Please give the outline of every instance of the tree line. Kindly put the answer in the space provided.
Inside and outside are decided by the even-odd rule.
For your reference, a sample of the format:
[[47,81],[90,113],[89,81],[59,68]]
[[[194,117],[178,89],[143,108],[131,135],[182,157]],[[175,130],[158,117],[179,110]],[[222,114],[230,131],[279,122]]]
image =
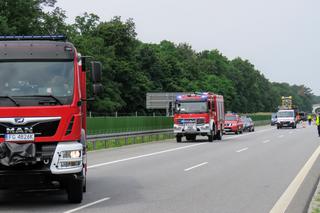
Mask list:
[[176,44],[170,41],[164,40],[157,44],[144,43],[138,40],[134,21],[130,19],[124,21],[119,17],[115,17],[108,21],[101,21],[97,15],[86,13],[75,18],[74,23],[66,24],[66,13],[62,8],[56,7],[56,0],[1,0],[0,5],[0,35],[34,35],[65,34],[83,55],[89,55],[102,62],[103,66],[103,81],[104,89],[103,94],[89,106],[97,112],[145,112],[145,98],[147,92],[170,92],[211,91],[224,96],[226,110],[245,113],[260,112],[274,112],[280,104],[282,96],[293,96],[293,103],[304,111],[311,111],[311,104],[320,99],[312,93],[311,89],[303,85],[291,85],[287,83],[281,83],[271,82],[247,60],[241,58],[229,59],[216,49],[197,52],[187,43]]

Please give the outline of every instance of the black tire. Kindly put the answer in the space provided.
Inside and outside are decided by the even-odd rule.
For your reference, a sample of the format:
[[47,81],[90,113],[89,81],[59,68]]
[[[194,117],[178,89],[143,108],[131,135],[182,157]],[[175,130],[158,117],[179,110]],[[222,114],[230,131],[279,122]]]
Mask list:
[[176,142],[179,143],[182,141],[182,136],[176,136]]
[[68,197],[68,201],[71,203],[81,203],[81,202],[83,198],[83,180],[72,180],[74,181],[70,181],[67,188]]
[[277,129],[280,129],[280,126],[277,126]]
[[238,132],[238,131],[236,131],[235,133],[237,136]]
[[83,183],[83,192],[84,194],[87,190],[86,178],[85,176]]
[[252,131],[253,132],[256,130],[253,128]]
[[208,140],[209,142],[213,142],[214,138],[214,132],[212,131],[211,132],[210,131],[211,135],[208,135]]
[[221,130],[218,130],[217,134],[215,138],[218,140],[222,140],[222,134]]

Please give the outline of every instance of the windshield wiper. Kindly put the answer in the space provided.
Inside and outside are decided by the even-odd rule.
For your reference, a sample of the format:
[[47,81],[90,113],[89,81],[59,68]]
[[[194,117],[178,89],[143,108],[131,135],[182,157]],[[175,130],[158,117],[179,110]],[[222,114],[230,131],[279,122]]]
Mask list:
[[[41,97],[39,98],[44,97],[44,98],[47,97],[52,98],[54,101],[54,103],[58,103],[59,105],[63,105],[63,103],[56,97],[52,95],[29,95],[27,96],[22,96],[25,97]],[[52,103],[52,101],[48,101],[42,100],[38,102],[40,103],[38,104],[45,103]]]
[[0,96],[0,98],[6,98],[12,101],[16,106],[20,106],[20,105],[15,99],[10,96]]

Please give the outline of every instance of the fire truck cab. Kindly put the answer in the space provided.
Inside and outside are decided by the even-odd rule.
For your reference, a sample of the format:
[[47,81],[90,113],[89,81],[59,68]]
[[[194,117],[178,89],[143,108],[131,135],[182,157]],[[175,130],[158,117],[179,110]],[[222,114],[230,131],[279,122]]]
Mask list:
[[[86,100],[86,70],[83,59],[72,43],[68,42],[64,36],[0,36],[0,189],[44,189],[59,188],[67,191],[69,201],[73,203],[80,203],[86,190],[86,172],[87,168],[86,151]],[[91,62],[91,79],[93,83],[93,93],[101,93],[101,62]]]
[[224,101],[223,96],[208,92],[204,93],[195,93],[184,95],[177,95],[175,104],[174,125],[174,133],[176,137],[176,142],[181,142],[184,135],[188,141],[192,141],[196,140],[196,135],[207,136],[210,143],[215,139],[221,140],[223,135],[224,127]]

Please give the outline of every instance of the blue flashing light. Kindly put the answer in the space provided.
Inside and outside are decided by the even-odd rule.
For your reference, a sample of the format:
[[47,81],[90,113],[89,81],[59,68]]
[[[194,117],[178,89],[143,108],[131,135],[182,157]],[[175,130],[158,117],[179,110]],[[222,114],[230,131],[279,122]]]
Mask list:
[[65,35],[37,35],[21,36],[3,35],[1,36],[0,37],[0,41],[15,40],[47,40],[62,41],[66,41],[67,39]]

